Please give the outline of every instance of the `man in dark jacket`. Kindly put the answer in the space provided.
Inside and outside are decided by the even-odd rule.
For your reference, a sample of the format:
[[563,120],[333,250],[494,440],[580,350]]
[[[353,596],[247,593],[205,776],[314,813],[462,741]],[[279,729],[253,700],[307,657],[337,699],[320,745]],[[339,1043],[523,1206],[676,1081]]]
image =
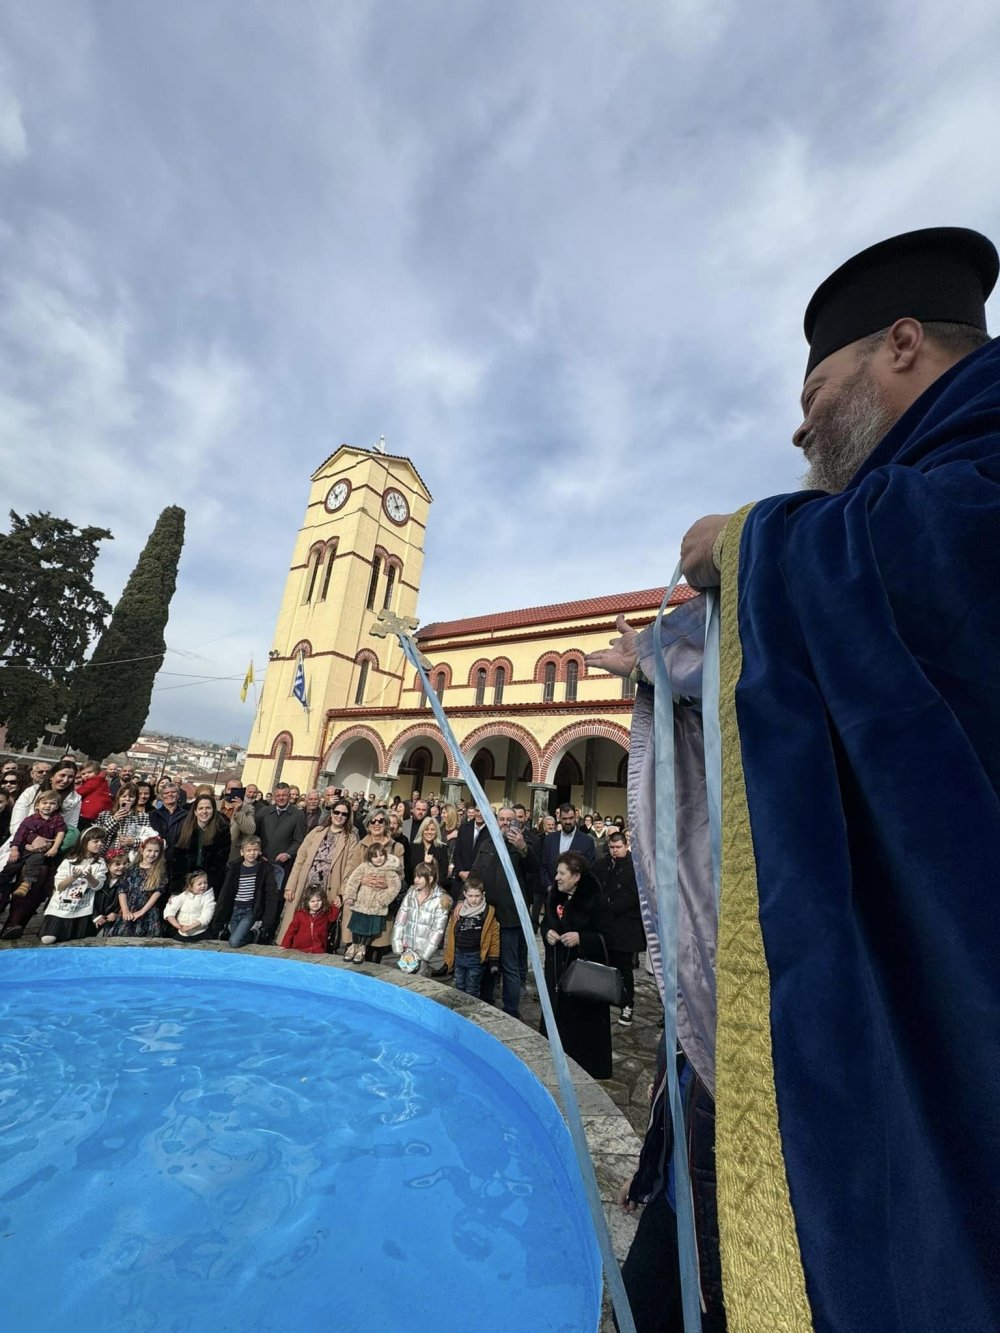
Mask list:
[[485,821],[480,811],[470,801],[466,820],[459,826],[453,859],[454,871],[454,889],[457,897],[461,897],[461,887],[473,866],[479,846],[483,839],[489,842],[489,835],[485,831]]
[[563,804],[558,808],[557,817],[560,828],[545,837],[542,853],[542,880],[546,894],[553,886],[556,867],[560,857],[569,851],[579,852],[591,868],[594,864],[596,853],[594,840],[584,831],[577,826],[576,811],[571,804]]
[[291,870],[296,855],[305,836],[305,817],[302,810],[291,804],[290,786],[283,782],[275,785],[273,792],[273,804],[257,816],[257,833],[261,840],[264,855],[274,867],[277,887],[281,888],[285,877]]
[[150,822],[155,831],[163,838],[165,845],[165,858],[169,869],[172,865],[177,840],[188,813],[186,806],[181,800],[178,786],[171,782],[162,787],[158,801],[150,812]]
[[[493,908],[500,927],[501,945],[500,965],[503,979],[503,1010],[514,1017],[520,1017],[518,1010],[522,983],[522,949],[526,953],[526,947],[511,889],[505,871],[489,833],[483,831],[477,843],[472,869],[483,881],[487,903]],[[513,830],[514,813],[510,807],[502,807],[497,814],[497,821],[508,845],[512,862],[524,900],[530,906],[528,885],[536,870],[536,862],[521,832]],[[496,977],[485,970],[482,979],[481,998],[492,1005]]]
[[634,974],[637,954],[645,950],[646,942],[642,920],[639,895],[632,858],[623,835],[614,831],[607,837],[608,855],[597,857],[595,872],[612,913],[612,937],[609,943],[609,963],[618,968],[623,978],[623,1007],[618,1021],[623,1027],[632,1025],[635,993]]

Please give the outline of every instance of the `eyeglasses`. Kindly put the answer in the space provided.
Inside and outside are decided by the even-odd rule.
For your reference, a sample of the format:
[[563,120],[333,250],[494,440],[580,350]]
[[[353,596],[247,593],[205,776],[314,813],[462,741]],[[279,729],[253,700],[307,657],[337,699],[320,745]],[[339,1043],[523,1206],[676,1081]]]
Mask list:
[[2,785],[12,785],[10,786],[18,785],[18,778],[4,778],[2,781]]
[[384,818],[379,817],[373,818],[369,821],[370,825],[379,824],[385,825],[386,821]]
[[348,818],[350,812],[342,809],[338,809],[331,812],[333,817],[344,818]]

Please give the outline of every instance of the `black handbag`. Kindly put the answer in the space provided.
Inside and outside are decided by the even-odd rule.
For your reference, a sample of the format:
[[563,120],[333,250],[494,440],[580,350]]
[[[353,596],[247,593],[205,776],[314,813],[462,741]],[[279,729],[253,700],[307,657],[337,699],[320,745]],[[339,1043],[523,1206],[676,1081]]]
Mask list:
[[590,1003],[622,1007],[624,1000],[623,980],[618,968],[587,959],[577,958],[572,961],[561,975],[558,985],[559,991],[568,998]]

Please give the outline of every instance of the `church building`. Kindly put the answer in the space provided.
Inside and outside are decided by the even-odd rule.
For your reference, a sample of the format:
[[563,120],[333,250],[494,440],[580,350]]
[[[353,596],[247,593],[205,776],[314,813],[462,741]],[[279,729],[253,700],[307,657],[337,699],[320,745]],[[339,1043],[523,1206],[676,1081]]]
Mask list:
[[[344,444],[313,473],[304,522],[298,533],[242,777],[269,792],[280,778],[303,789],[331,784],[384,797],[421,791],[456,801],[467,794],[416,676],[394,638],[373,638],[370,630],[381,608],[415,618],[432,497],[410,459]],[[584,654],[607,646],[620,612],[635,626],[653,620],[665,589],[654,589],[436,622],[416,630],[417,645],[432,667],[428,674],[465,754],[492,801],[519,800],[537,815],[566,799],[588,811],[623,815],[632,700],[632,683],[585,667]],[[684,585],[674,594],[674,604],[694,594]]]

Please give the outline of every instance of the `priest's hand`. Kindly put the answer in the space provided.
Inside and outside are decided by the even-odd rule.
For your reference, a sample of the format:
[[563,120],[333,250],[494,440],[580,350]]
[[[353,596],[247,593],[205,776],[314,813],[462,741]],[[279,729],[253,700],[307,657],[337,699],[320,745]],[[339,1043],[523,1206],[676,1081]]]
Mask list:
[[694,523],[682,539],[681,548],[681,567],[687,582],[693,587],[700,589],[719,586],[720,575],[713,558],[713,548],[720,533],[733,515],[707,515]]
[[621,677],[629,677],[635,669],[637,662],[637,631],[630,627],[623,614],[619,614],[616,621],[616,627],[620,637],[610,640],[610,647],[585,655],[585,665]]

